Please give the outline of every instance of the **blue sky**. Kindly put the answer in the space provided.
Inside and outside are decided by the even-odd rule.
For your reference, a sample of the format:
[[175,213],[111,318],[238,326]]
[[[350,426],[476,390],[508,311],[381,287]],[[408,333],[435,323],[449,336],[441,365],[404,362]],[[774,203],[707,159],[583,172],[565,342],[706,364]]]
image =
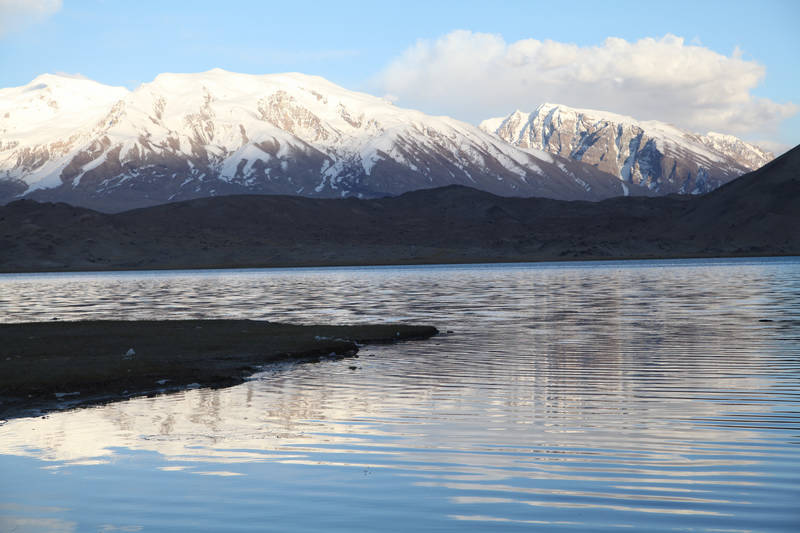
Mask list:
[[[685,127],[725,129],[744,137],[790,147],[800,143],[800,117],[790,103],[800,104],[800,34],[795,27],[800,18],[800,1],[727,2],[571,2],[568,8],[558,8],[554,2],[412,1],[387,3],[362,1],[312,2],[217,1],[29,0],[0,0],[0,87],[22,85],[44,72],[79,73],[100,82],[132,88],[162,72],[196,72],[218,67],[238,72],[257,73],[296,71],[323,76],[348,88],[395,95],[398,104],[476,122],[482,115],[500,113],[504,106],[532,108],[541,97],[556,101],[563,94],[573,106],[594,107],[677,123]],[[605,43],[610,36],[638,45],[625,52],[635,64],[660,45],[659,59],[672,49],[690,63],[686,70],[675,69],[679,87],[669,80],[631,75],[628,69],[611,65],[593,75],[615,77],[622,87],[641,86],[664,102],[663,94],[676,95],[667,107],[628,102],[633,98],[600,96],[588,84],[585,91],[559,91],[566,78],[553,81],[545,91],[535,83],[542,67],[525,67],[532,91],[493,91],[488,77],[485,86],[474,82],[474,76],[504,66],[516,43],[545,42],[577,46],[578,56],[591,68],[597,56],[618,49]],[[713,80],[705,80],[702,94],[691,84],[718,63],[723,65],[721,73],[730,102],[699,109],[695,100],[714,101]],[[487,42],[497,47],[495,55],[475,64],[474,72],[439,67],[465,61]],[[436,97],[425,93],[424,83],[445,87],[463,98],[459,107],[446,95]],[[503,67],[503,82],[512,86],[521,71]],[[684,105],[693,106],[692,112],[658,117]],[[758,82],[738,83],[749,74],[758,77]],[[664,41],[665,35],[683,38],[682,43]],[[437,78],[436,72],[447,71],[447,79]],[[728,119],[709,117],[714,111]],[[585,82],[597,85],[602,77]],[[488,101],[496,92],[497,102]]]

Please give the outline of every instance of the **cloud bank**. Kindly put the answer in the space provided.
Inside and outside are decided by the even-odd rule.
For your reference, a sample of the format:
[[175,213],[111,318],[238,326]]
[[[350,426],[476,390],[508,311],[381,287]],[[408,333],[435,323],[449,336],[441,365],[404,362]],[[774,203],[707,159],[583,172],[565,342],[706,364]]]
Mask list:
[[751,92],[765,76],[765,68],[757,62],[744,59],[737,49],[729,57],[697,45],[687,45],[682,38],[669,34],[659,39],[647,38],[634,42],[611,36],[600,46],[581,46],[566,43],[528,39],[508,43],[499,35],[457,30],[433,41],[421,39],[390,64],[373,80],[376,89],[397,98],[398,105],[421,108],[429,112],[442,113],[473,122],[490,117],[505,115],[517,109],[529,111],[541,103],[549,102],[626,114],[642,120],[661,120],[698,132],[713,131],[769,137],[775,133],[780,122],[798,112],[798,105],[754,97]]
[[0,37],[1,37],[13,30],[21,29],[27,25],[41,20],[59,11],[62,6],[62,0],[0,0]]

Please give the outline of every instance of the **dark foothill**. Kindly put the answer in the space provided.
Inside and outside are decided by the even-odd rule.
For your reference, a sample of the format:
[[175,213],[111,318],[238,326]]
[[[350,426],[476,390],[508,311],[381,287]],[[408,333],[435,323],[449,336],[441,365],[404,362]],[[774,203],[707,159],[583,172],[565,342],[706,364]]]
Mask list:
[[[800,145],[762,167],[702,196],[618,197],[596,202],[504,197],[458,185],[410,192],[394,197],[367,199],[319,199],[274,195],[221,195],[109,214],[59,203],[11,202],[0,209],[0,272],[164,269],[505,262],[566,260],[760,256],[800,255]],[[84,215],[91,223],[79,222]]]

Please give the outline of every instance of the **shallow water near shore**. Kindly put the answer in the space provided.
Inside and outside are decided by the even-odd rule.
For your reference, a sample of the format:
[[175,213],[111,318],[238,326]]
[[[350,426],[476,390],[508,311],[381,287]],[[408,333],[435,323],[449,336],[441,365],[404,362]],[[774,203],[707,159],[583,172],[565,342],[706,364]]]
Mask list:
[[800,258],[315,269],[0,275],[0,319],[7,322],[89,319],[244,318],[311,324],[401,321],[432,325],[450,333],[425,341],[362,348],[358,359],[272,366],[242,385],[220,390],[195,390],[0,422],[0,531],[346,531],[473,530],[796,531],[800,524],[800,288]]

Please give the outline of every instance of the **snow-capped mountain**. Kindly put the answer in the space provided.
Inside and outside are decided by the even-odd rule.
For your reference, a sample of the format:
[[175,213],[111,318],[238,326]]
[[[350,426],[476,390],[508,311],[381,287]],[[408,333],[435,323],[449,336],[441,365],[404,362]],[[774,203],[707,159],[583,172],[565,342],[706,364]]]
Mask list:
[[710,132],[706,135],[695,134],[658,121],[638,121],[632,118],[603,111],[576,109],[561,105],[545,103],[530,113],[516,111],[508,116],[485,120],[480,125],[480,129],[494,134],[517,147],[540,150],[589,164],[614,175],[627,184],[641,185],[658,194],[680,193],[685,194],[705,193],[747,172],[759,168],[774,158],[772,154],[732,136]]
[[[298,74],[248,75],[216,70],[195,74],[163,74],[132,91],[87,80],[44,74],[25,86],[0,90],[0,204],[21,196],[62,201],[111,211],[203,196],[240,193],[272,193],[326,197],[357,196],[370,197],[397,194],[411,190],[459,184],[509,196],[539,196],[564,199],[596,199],[624,194],[626,186],[613,176],[590,165],[537,150],[523,150],[463,122],[396,107],[384,99],[344,89],[322,78]],[[636,193],[648,191],[634,187]]]
[[709,132],[703,136],[699,136],[702,142],[708,147],[733,159],[739,164],[750,170],[755,170],[763,166],[775,158],[774,154],[762,149],[757,146],[746,142],[734,136],[713,132]]

